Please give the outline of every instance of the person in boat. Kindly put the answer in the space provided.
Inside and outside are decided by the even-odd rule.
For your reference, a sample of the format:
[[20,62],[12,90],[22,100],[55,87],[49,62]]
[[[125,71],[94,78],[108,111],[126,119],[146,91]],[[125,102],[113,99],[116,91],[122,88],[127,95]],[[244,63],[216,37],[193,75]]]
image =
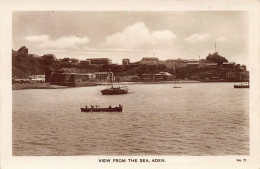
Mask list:
[[122,108],[121,104],[119,104],[119,108]]
[[91,106],[92,110],[94,107],[92,104]]
[[112,108],[110,104],[109,108]]

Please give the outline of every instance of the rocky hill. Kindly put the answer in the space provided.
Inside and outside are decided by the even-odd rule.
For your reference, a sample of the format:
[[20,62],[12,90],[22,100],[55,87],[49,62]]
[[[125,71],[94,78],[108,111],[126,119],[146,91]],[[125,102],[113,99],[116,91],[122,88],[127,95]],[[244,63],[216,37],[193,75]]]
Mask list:
[[47,69],[48,69],[50,65],[44,63],[43,55],[42,57],[33,54],[29,54],[28,52],[28,48],[27,48],[24,46],[17,51],[12,50],[12,76],[15,77],[26,78],[30,75],[35,74],[44,74]]

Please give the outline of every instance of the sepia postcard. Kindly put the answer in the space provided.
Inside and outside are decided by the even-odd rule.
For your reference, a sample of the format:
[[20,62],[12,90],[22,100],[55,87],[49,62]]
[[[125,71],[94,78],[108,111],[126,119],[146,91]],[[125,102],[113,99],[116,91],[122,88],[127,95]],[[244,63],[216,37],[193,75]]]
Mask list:
[[30,0],[22,2],[14,0],[8,2],[1,1],[1,96],[1,169],[45,168],[189,168],[241,168],[260,169],[260,152],[259,75],[260,71],[259,48],[259,1],[132,1],[50,1],[44,2]]

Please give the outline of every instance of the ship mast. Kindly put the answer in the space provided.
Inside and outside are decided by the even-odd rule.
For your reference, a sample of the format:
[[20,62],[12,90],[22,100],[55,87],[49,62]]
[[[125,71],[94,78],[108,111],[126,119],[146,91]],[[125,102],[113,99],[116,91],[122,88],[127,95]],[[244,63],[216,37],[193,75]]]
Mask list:
[[113,74],[110,70],[111,78],[111,83],[113,89]]
[[215,54],[217,52],[216,49],[216,40],[215,43]]

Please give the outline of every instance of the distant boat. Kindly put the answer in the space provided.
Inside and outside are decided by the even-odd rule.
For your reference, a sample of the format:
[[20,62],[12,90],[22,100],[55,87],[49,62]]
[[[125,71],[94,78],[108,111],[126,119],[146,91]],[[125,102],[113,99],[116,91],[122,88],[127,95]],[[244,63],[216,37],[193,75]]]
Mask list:
[[118,86],[119,87],[114,87],[113,82],[114,77],[112,72],[110,70],[109,75],[109,81],[110,85],[109,83],[110,87],[107,89],[101,90],[101,93],[104,95],[116,95],[125,94],[129,91],[128,90],[126,87],[122,87]]
[[175,64],[175,86],[172,87],[175,88],[182,88],[180,86],[176,86],[176,62]]
[[249,88],[249,82],[246,84],[241,84],[243,83],[236,85],[234,85],[234,88]]
[[[247,84],[243,84],[241,81],[241,84],[234,85],[234,88],[249,88],[249,80]],[[240,79],[242,82],[241,74],[240,72]]]
[[108,108],[101,108],[92,106],[89,108],[86,106],[85,108],[81,108],[81,112],[122,112],[123,108],[122,105],[118,104],[120,105],[117,107],[113,107],[109,106]]
[[175,81],[175,86],[172,87],[175,88],[182,88],[180,86],[176,86],[176,79]]

